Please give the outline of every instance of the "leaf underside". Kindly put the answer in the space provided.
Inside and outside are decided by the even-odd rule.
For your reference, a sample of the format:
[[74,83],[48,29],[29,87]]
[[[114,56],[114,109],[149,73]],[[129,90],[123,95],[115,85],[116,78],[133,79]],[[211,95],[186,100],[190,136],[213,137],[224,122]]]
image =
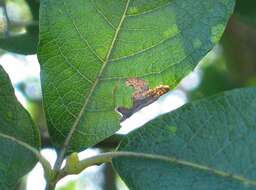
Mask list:
[[44,104],[50,133],[53,143],[60,147],[68,136],[69,152],[78,151],[95,144],[113,134],[119,127],[120,117],[114,110],[118,107],[130,107],[132,102],[132,89],[125,87],[125,79],[132,77],[142,78],[148,83],[150,88],[160,84],[169,85],[174,88],[181,79],[196,66],[198,62],[219,40],[234,6],[234,0],[161,0],[157,1],[151,0],[57,0],[42,0],[40,14],[40,33],[39,58],[42,68],[41,74]]
[[34,125],[29,115],[21,105],[17,101],[12,87],[9,78],[1,66],[0,67],[0,128],[0,148],[1,152],[0,157],[0,190],[10,190],[14,189],[19,179],[32,169],[37,161],[34,155],[28,150],[11,140],[5,137],[10,137],[26,143],[38,149],[40,142],[39,137],[39,133],[37,129]]
[[160,117],[147,124],[142,128],[128,135],[120,145],[119,151],[131,151],[163,156],[167,158],[175,158],[176,160],[165,161],[134,158],[118,158],[114,159],[113,163],[116,169],[131,190],[153,190],[157,189],[164,190],[168,189],[183,190],[217,190],[221,189],[230,190],[256,189],[256,165],[255,167],[256,153],[255,149],[256,143],[256,112],[256,88],[249,88],[230,91],[210,98],[190,103],[175,111]]

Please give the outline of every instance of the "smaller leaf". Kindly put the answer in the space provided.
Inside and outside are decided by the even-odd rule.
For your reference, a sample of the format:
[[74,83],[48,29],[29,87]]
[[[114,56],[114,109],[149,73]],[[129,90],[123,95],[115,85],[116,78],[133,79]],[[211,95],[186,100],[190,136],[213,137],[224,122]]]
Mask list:
[[15,36],[11,36],[3,38],[0,38],[0,48],[16,53],[25,54],[25,55],[34,54],[37,52],[37,48],[38,38],[39,32],[38,25],[36,26],[31,26],[27,27],[27,32],[24,34],[19,35]]
[[38,148],[40,144],[39,135],[38,130],[33,123],[29,115],[16,99],[14,92],[7,74],[6,74],[0,65],[0,130],[0,148],[1,152],[0,157],[0,190],[9,190],[14,189],[19,179],[32,169],[38,160],[33,152],[20,144],[25,143],[33,147]]
[[[39,39],[39,27],[38,23],[39,19],[39,1],[37,0],[26,0],[27,3],[30,9],[33,19],[34,23],[27,26],[26,29],[26,33],[18,35],[9,35],[5,37],[1,37],[0,40],[0,48],[11,52],[27,55],[37,53],[37,46]],[[7,29],[8,31],[8,26]]]
[[190,103],[175,111],[160,117],[150,122],[144,127],[130,134],[124,139],[119,148],[120,151],[136,152],[138,156],[134,156],[116,157],[113,162],[115,168],[131,190],[165,190],[169,189],[182,190],[233,190],[256,189],[256,174],[255,170],[256,150],[255,152],[256,142],[256,116],[255,112],[256,108],[256,88],[229,91],[224,93],[210,98]]

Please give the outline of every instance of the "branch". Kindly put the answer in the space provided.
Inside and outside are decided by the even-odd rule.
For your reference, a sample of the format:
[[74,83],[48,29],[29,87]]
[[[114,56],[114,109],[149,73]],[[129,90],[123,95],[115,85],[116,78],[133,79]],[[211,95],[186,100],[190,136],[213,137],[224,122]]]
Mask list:
[[2,2],[3,4],[2,3],[4,15],[6,19],[6,29],[5,33],[6,37],[9,37],[10,27],[10,23],[11,23],[9,18],[6,5],[6,1]]

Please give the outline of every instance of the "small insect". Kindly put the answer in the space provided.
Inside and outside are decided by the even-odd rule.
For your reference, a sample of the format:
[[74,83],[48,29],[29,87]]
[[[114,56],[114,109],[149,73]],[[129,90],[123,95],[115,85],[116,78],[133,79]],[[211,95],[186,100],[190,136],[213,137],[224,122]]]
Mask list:
[[170,90],[170,87],[167,85],[160,85],[152,89],[149,88],[147,84],[143,79],[135,78],[130,78],[126,80],[125,84],[134,88],[135,91],[134,92],[132,95],[133,101],[133,107],[129,109],[120,107],[116,110],[123,115],[121,120],[122,121],[128,118],[134,113],[146,106],[152,103],[158,99],[158,98],[166,93]]

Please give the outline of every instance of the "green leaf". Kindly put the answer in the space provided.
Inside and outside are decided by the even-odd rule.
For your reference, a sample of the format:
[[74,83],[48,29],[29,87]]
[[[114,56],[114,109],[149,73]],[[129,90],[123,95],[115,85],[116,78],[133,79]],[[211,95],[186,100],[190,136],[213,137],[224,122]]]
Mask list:
[[[0,48],[11,52],[27,55],[37,53],[37,47],[39,39],[39,27],[38,23],[39,17],[39,0],[26,0],[27,3],[30,9],[33,19],[33,24],[29,24],[26,28],[26,33],[18,35],[10,35],[0,38]],[[13,24],[15,27],[15,23],[9,23],[10,25]],[[11,30],[10,27],[9,30]]]
[[162,190],[168,189],[183,190],[194,190],[203,189],[212,190],[223,189],[227,190],[256,189],[256,176],[255,167],[256,153],[255,149],[256,143],[256,117],[255,113],[256,107],[256,88],[250,89],[241,89],[229,91],[215,96],[190,103],[175,111],[162,116],[150,122],[140,129],[128,135],[120,145],[119,151],[128,151],[152,154],[155,159],[134,158],[130,157],[114,159],[113,163],[117,171],[130,188],[132,190],[153,190],[157,189]]
[[20,178],[23,176],[33,168],[38,159],[36,158],[34,153],[30,150],[21,145],[25,143],[33,147],[38,148],[40,143],[39,137],[39,133],[37,129],[34,125],[29,115],[25,110],[18,102],[15,97],[13,89],[7,75],[4,71],[0,65],[0,68],[0,131],[0,148],[1,152],[0,157],[0,190],[9,190],[14,189]]
[[60,146],[65,142],[71,152],[80,150],[93,145],[113,134],[119,127],[120,116],[113,110],[118,107],[131,107],[131,89],[125,86],[125,79],[132,77],[136,77],[145,79],[151,88],[161,84],[169,85],[174,88],[179,81],[195,67],[198,62],[219,40],[234,6],[234,0],[162,0],[158,1],[128,0],[42,0],[40,15],[40,33],[39,58],[42,68],[42,82],[44,103],[50,134],[55,145]]
[[38,25],[34,25],[36,26],[31,26],[27,27],[27,32],[23,34],[15,36],[9,36],[4,38],[0,38],[0,48],[1,48],[8,51],[21,54],[27,55],[31,54],[35,54],[37,52],[38,38],[39,32]]

